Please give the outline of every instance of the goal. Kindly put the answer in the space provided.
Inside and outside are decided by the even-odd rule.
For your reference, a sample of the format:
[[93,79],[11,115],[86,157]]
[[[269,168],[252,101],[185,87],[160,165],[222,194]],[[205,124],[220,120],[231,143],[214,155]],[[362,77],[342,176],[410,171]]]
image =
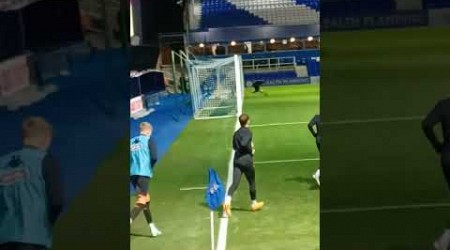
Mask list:
[[236,55],[232,57],[217,59],[195,59],[191,60],[186,58],[185,69],[189,77],[189,83],[192,99],[192,103],[195,119],[207,119],[233,117],[240,115],[242,112],[244,81],[242,67],[242,60],[240,56]]

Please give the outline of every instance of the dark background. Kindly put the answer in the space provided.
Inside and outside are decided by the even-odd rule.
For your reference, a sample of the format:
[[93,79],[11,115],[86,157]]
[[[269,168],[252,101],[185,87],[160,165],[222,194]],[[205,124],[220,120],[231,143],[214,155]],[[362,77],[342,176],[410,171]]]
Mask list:
[[176,4],[177,0],[141,0],[142,8],[142,23],[143,39],[143,43],[150,45],[157,44],[158,33],[162,33],[183,32],[183,10],[182,6]]
[[63,1],[55,0],[42,0],[15,11],[0,12],[0,60],[15,56],[26,51],[38,51],[60,47],[73,42],[83,41],[83,37],[80,20],[78,0],[67,0]]
[[141,0],[142,39],[142,46],[131,46],[129,50],[129,67],[133,70],[142,70],[150,68],[155,68],[157,58],[159,54],[159,47],[158,34],[163,33],[168,33],[183,32],[183,7],[176,4],[176,0]]

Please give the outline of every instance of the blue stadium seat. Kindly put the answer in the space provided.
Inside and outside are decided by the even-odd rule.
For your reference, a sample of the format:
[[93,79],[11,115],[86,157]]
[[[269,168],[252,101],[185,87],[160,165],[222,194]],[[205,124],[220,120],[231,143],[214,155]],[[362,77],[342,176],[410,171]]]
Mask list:
[[[271,23],[255,14],[252,13],[252,10],[259,10],[270,11],[272,9],[276,9],[285,8],[286,12],[291,8],[287,3],[284,7],[279,4],[270,4],[262,2],[248,2],[248,4],[238,8],[233,4],[226,0],[204,0],[202,3],[202,15],[200,21],[200,29],[204,30],[210,28],[212,28],[258,25],[266,25]],[[314,10],[319,11],[319,0],[296,0],[297,5],[304,5]],[[275,17],[276,20],[280,21],[279,17]],[[278,16],[280,12],[276,12]],[[310,16],[305,18],[311,18]]]

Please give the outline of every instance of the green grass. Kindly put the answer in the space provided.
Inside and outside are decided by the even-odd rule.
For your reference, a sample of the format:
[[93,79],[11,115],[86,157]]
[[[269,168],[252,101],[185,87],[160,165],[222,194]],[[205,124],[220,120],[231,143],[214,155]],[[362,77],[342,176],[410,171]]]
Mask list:
[[85,189],[70,205],[68,209],[55,226],[54,233],[54,245],[52,250],[69,250],[92,249],[128,249],[129,245],[128,237],[129,233],[129,211],[128,207],[123,205],[129,203],[129,166],[129,139],[124,139],[117,147],[111,155],[113,157],[108,157],[100,167],[90,183]]
[[[420,119],[405,121],[332,125],[326,122],[345,120],[419,116],[423,116],[433,107],[436,101],[450,94],[450,84],[448,84],[448,59],[450,55],[448,28],[412,28],[401,29],[335,33],[323,33],[322,80],[321,99],[323,126],[323,147],[321,163],[322,174],[321,209],[378,207],[383,206],[399,206],[424,203],[450,203],[450,194],[446,188],[438,158],[422,133]],[[450,208],[407,209],[367,212],[321,213],[321,223],[322,245],[323,249],[431,249],[432,242],[439,236],[450,218]]]
[[[152,210],[157,224],[165,235],[157,238],[150,238],[148,228],[142,215],[131,228],[131,250],[152,249],[210,249],[209,212],[204,202],[204,190],[180,191],[181,187],[192,187],[205,186],[207,182],[207,167],[215,167],[225,183],[227,176],[227,166],[231,150],[231,139],[236,119],[220,119],[218,120],[192,121],[173,145],[162,161],[157,166],[157,172],[151,184]],[[311,177],[318,166],[318,161],[297,163],[256,164],[258,198],[267,202],[265,209],[257,213],[249,213],[249,204],[248,185],[244,177],[241,181],[241,185],[233,198],[233,217],[229,219],[227,249],[296,249],[300,246],[307,250],[319,249],[319,192]],[[251,94],[248,90],[244,103],[244,111],[251,116],[253,124],[281,123],[307,121],[319,110],[319,86],[308,86],[273,87],[265,88],[268,96]],[[253,128],[256,151],[255,162],[319,157],[314,142],[305,125],[270,126]],[[216,218],[216,233],[220,222]],[[130,208],[135,200],[132,196]]]

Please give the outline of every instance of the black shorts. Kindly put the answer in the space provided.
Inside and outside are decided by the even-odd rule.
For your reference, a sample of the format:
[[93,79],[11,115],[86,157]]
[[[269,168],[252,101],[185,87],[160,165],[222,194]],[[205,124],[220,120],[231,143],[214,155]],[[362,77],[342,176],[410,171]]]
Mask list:
[[130,177],[130,181],[134,189],[135,189],[140,193],[148,193],[148,188],[150,179],[149,177],[134,175]]

